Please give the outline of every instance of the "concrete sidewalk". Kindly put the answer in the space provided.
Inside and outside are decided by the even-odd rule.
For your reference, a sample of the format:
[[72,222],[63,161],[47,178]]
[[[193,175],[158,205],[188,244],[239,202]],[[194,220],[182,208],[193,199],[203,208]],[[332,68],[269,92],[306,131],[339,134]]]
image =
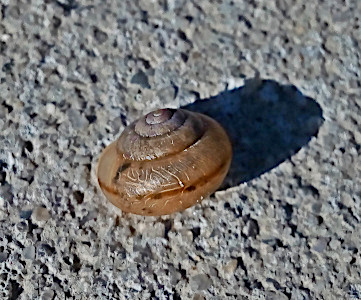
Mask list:
[[[288,299],[361,299],[360,257],[361,245],[361,54],[360,1],[242,0],[227,1],[185,0],[134,1],[128,0],[0,0],[0,299]],[[125,214],[108,203],[99,188],[95,174],[97,160],[102,149],[117,137],[126,125],[145,113],[161,107],[182,107],[207,113],[222,123],[232,137],[235,155],[230,173],[222,189],[200,204],[181,213],[157,218]]]

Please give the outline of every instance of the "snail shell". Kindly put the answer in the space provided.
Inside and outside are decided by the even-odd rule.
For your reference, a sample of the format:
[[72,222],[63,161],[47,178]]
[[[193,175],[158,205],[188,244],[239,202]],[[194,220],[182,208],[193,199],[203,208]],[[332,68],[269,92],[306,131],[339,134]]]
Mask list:
[[216,121],[205,115],[180,109],[160,109],[144,116],[128,126],[117,140],[105,148],[100,157],[97,170],[98,182],[107,199],[123,211],[141,215],[164,215],[183,210],[199,202],[205,197],[212,193],[219,187],[228,171],[232,155],[231,144],[227,135],[223,129]]

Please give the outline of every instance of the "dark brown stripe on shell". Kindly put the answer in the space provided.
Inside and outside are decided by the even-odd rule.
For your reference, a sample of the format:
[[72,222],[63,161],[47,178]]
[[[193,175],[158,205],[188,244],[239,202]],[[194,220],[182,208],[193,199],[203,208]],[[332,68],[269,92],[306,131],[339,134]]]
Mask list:
[[[195,189],[204,185],[214,178],[226,165],[228,160],[224,160],[216,170],[214,171],[208,176],[200,178],[199,180],[185,187],[181,187],[177,189],[171,191],[154,193],[155,194],[143,195],[138,195],[137,194],[136,199],[140,200],[145,197],[158,200],[165,197],[171,197],[181,193],[184,191],[191,192],[189,191],[194,191]],[[108,186],[104,184],[99,180],[98,180],[100,187],[107,192],[114,195],[119,195],[118,191],[115,189]]]
[[157,193],[148,195],[143,195],[148,198],[155,199],[157,200],[166,197],[171,197],[183,192],[184,191],[189,192],[193,191],[199,187],[203,186],[211,180],[224,168],[227,163],[227,161],[223,161],[219,167],[213,172],[209,176],[203,177],[197,181],[192,183],[192,184],[185,187],[181,187],[177,189],[171,190],[173,191],[161,192]]
[[131,163],[125,163],[123,164],[118,168],[115,176],[113,180],[115,182],[119,179],[120,175],[120,173],[127,169],[131,166]]

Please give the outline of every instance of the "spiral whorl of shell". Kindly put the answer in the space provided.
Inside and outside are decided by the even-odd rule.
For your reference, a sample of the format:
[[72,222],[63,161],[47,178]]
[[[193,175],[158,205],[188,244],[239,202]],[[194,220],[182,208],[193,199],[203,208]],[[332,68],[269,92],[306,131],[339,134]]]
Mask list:
[[217,189],[223,180],[228,170],[231,158],[231,146],[227,135],[218,123],[212,119],[204,115],[183,110],[162,109],[147,114],[127,127],[118,139],[104,150],[100,158],[98,166],[98,178],[100,186],[109,200],[124,211],[145,215],[160,215],[182,210],[193,205]]

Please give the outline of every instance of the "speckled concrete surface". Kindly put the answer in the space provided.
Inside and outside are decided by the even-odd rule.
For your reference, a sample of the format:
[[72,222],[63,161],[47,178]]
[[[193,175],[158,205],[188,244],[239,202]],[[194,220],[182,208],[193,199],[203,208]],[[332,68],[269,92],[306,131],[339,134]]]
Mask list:
[[[305,1],[268,0],[228,1],[171,1],[0,0],[0,185],[0,299],[322,299],[361,299],[361,293],[361,207],[361,136],[360,21],[361,1]],[[234,140],[235,160],[223,190],[185,212],[157,218],[127,215],[108,204],[96,183],[95,170],[97,159],[102,149],[119,135],[125,125],[144,113],[164,106],[183,107],[208,112],[223,123]]]

